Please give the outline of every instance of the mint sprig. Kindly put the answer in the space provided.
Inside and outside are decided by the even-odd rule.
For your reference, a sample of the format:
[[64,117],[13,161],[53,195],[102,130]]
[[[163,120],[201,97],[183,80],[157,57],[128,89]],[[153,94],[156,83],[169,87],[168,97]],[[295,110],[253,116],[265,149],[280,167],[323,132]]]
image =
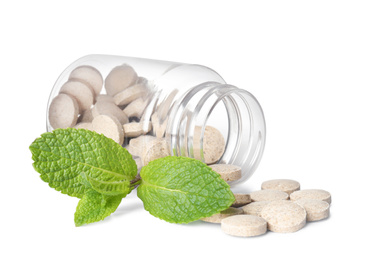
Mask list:
[[227,208],[234,202],[234,197],[227,183],[221,179],[220,175],[211,170],[208,166],[197,160],[183,157],[165,157],[151,162],[141,170],[141,176],[137,178],[137,165],[127,150],[109,138],[95,132],[83,129],[69,129],[57,129],[50,133],[44,133],[31,144],[30,148],[32,155],[34,169],[39,172],[42,180],[61,193],[80,198],[74,217],[75,225],[78,226],[103,220],[117,209],[122,199],[126,196],[138,185],[137,193],[139,198],[143,201],[145,209],[158,218],[175,223],[187,223],[201,218],[210,216]]

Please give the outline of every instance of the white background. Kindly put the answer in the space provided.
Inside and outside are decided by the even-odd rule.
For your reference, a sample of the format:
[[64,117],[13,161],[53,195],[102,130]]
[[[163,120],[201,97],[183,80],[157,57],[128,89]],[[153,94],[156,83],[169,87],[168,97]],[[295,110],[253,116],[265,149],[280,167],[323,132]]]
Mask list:
[[[364,259],[363,243],[364,227],[364,204],[362,188],[364,184],[365,126],[365,5],[363,1],[220,1],[105,1],[2,1],[0,5],[1,144],[0,215],[0,259],[143,259],[217,259],[311,259],[330,258]],[[253,238],[239,238],[225,235],[218,225],[198,221],[185,225],[169,224],[150,215],[133,192],[112,216],[101,222],[77,228],[73,224],[73,216],[78,200],[58,193],[41,180],[32,167],[31,153],[28,148],[32,141],[45,131],[46,107],[50,91],[59,74],[72,62],[82,56],[93,53],[122,55],[200,64],[213,68],[229,83],[243,88],[254,94],[261,104],[265,113],[267,126],[267,144],[261,164],[248,182],[236,187],[237,191],[248,192],[259,189],[262,181],[275,178],[290,178],[299,181],[303,188],[320,188],[331,192],[333,200],[330,219],[309,224],[296,233],[284,234],[269,232],[265,235]]]

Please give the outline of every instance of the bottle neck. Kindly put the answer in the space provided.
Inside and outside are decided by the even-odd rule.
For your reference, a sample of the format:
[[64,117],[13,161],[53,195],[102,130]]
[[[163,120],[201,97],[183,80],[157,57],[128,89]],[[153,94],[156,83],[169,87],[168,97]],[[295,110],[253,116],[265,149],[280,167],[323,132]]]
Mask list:
[[223,154],[217,163],[226,163],[241,166],[243,176],[238,182],[246,181],[252,175],[259,163],[263,153],[265,142],[265,121],[262,109],[254,96],[248,92],[231,85],[214,82],[206,82],[192,88],[184,94],[172,108],[168,118],[166,130],[166,136],[171,145],[171,152],[175,155],[196,158],[196,140],[196,131],[197,127],[201,127],[199,140],[200,150],[199,158],[204,162],[203,143],[203,137],[206,126],[213,126],[221,131],[225,139],[225,149]]

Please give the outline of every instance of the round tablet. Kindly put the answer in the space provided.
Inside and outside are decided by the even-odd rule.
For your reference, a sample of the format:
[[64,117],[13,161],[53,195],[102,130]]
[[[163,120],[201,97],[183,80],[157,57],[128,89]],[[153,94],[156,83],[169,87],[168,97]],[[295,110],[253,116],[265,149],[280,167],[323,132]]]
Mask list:
[[140,118],[142,115],[145,109],[148,104],[148,100],[143,100],[143,98],[137,98],[137,99],[133,101],[126,106],[123,111],[129,118],[131,117],[135,117]]
[[107,137],[112,139],[116,142],[120,144],[122,144],[124,140],[124,135],[122,126],[118,120],[115,117],[111,116],[104,115],[100,115],[96,117],[95,117],[92,122],[92,127],[94,131],[100,134],[104,134]]
[[221,178],[226,181],[232,181],[239,180],[242,176],[241,171],[241,167],[233,165],[227,164],[214,164],[208,166],[214,171],[221,175]]
[[304,190],[296,191],[291,194],[290,195],[290,200],[297,201],[295,200],[304,199],[312,199],[321,200],[325,201],[330,204],[331,202],[331,194],[328,192],[324,190],[318,189],[306,189]]
[[206,222],[215,223],[221,223],[221,221],[225,218],[229,217],[230,216],[241,214],[243,213],[242,209],[240,208],[229,207],[229,208],[219,213],[213,215],[209,217],[202,218],[201,220]]
[[131,122],[133,123],[128,123],[123,125],[123,128],[125,137],[137,137],[150,131],[152,127],[151,122],[149,122],[145,124],[142,122]]
[[93,90],[95,95],[99,94],[101,91],[103,84],[103,78],[100,72],[95,68],[91,66],[85,65],[76,68],[70,73],[69,78],[70,79],[75,79],[83,82],[90,86]]
[[298,181],[287,179],[276,179],[272,180],[269,180],[262,183],[261,188],[263,190],[268,190],[266,189],[273,190],[279,190],[287,193],[290,195],[291,193],[300,189],[300,185]]
[[152,140],[156,138],[156,137],[149,135],[142,135],[136,138],[130,139],[128,147],[128,150],[132,155],[141,157],[142,156],[142,152],[144,151],[147,144]]
[[324,219],[329,217],[329,205],[326,201],[309,199],[301,199],[294,201],[294,202],[302,206],[306,210],[307,216],[307,221],[316,221]]
[[263,207],[270,203],[270,201],[260,201],[256,202],[253,202],[243,206],[242,209],[244,214],[260,216],[261,211]]
[[80,113],[88,109],[93,105],[94,101],[94,95],[93,90],[89,86],[84,83],[80,81],[74,80],[69,80],[61,87],[60,92],[61,93],[67,94],[73,97],[77,100],[80,109]]
[[268,224],[268,229],[274,232],[285,233],[291,232],[295,232],[301,229],[306,223],[306,213],[305,209],[301,206],[291,201],[283,200],[279,200],[277,201],[273,201],[266,205],[261,211],[260,216],[266,220]]
[[147,90],[147,88],[142,84],[136,84],[114,95],[113,99],[116,105],[121,106],[126,105],[137,99],[137,98],[146,96]]
[[73,127],[76,129],[84,129],[88,130],[93,131],[92,124],[91,122],[81,122],[77,124]]
[[247,204],[251,202],[251,198],[249,194],[238,193],[234,193],[235,198],[235,202],[230,206],[235,207],[240,207]]
[[166,140],[162,138],[155,138],[148,142],[144,148],[143,149],[141,158],[142,160],[143,165],[147,165],[149,162],[159,158],[162,158],[170,155],[170,150],[168,144]]
[[289,196],[286,192],[275,190],[259,190],[251,193],[250,194],[251,199],[253,202],[260,201],[267,201],[284,200],[288,200]]
[[107,94],[113,96],[134,84],[135,84],[138,79],[138,77],[136,73],[132,67],[128,65],[124,64],[123,65],[115,67],[108,75],[105,80],[105,87]]
[[[203,148],[204,162],[207,164],[212,164],[216,162],[220,159],[224,152],[225,148],[225,141],[223,135],[215,128],[211,126],[206,126],[205,129],[203,139]],[[195,159],[201,160],[201,154],[200,139],[202,127],[199,126],[194,129],[193,146],[194,155]]]
[[267,222],[262,218],[257,216],[247,215],[236,215],[225,218],[221,221],[221,227],[223,232],[230,235],[244,237],[249,237],[261,235],[267,232]]
[[95,117],[101,115],[108,115],[116,117],[118,120],[122,125],[128,123],[129,121],[128,117],[127,116],[118,106],[113,103],[105,101],[97,101],[92,109],[92,113],[93,117]]
[[105,94],[101,94],[96,97],[96,102],[107,102],[114,103],[113,97],[109,95]]
[[77,101],[72,97],[66,94],[58,94],[52,101],[49,108],[49,121],[51,125],[54,129],[59,128],[65,128],[72,127],[76,124],[79,112],[79,107]]
[[81,113],[78,119],[78,122],[87,122],[91,123],[93,119],[93,117],[92,113],[91,108],[86,110],[82,113]]

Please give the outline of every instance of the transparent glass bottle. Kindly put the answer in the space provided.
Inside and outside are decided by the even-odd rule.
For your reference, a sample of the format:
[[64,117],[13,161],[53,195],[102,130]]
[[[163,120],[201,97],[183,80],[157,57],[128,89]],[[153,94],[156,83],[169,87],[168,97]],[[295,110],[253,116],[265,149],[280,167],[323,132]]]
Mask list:
[[[68,81],[73,70],[81,66],[90,66],[99,71],[103,79],[103,87],[100,94],[106,94],[105,83],[110,72],[115,68],[122,65],[127,65],[133,68],[138,77],[135,83],[143,83],[147,89],[142,93],[144,103],[138,107],[143,111],[136,116],[130,116],[129,121],[135,121],[140,122],[145,134],[166,139],[170,155],[191,157],[205,161],[204,154],[204,135],[206,126],[217,128],[224,138],[224,150],[215,163],[239,165],[242,169],[242,178],[228,182],[233,184],[245,181],[253,174],[261,159],[265,144],[265,121],[262,109],[253,95],[243,89],[227,84],[220,75],[213,70],[205,66],[147,59],[105,55],[88,55],[77,60],[67,67],[56,81],[49,98],[47,109],[47,131],[52,131],[49,112],[52,101],[59,93],[63,85]],[[127,147],[131,138],[125,136],[122,145]],[[126,105],[119,106],[121,110],[126,109]],[[91,110],[95,104],[95,99],[93,103]],[[153,119],[152,130],[150,127]]]

